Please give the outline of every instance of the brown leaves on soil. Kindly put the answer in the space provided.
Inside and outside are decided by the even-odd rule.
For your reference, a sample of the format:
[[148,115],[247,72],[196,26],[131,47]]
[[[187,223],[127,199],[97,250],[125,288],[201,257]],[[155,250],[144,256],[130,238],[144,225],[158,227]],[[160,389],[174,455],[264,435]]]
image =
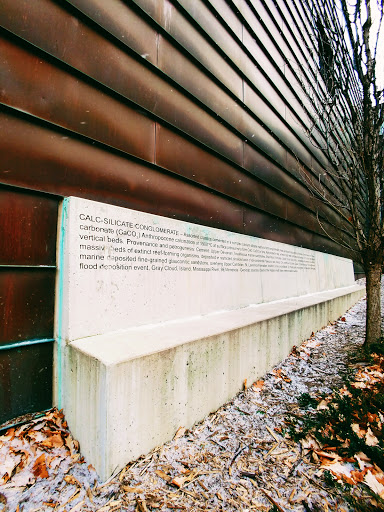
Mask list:
[[[44,415],[19,426],[10,428],[0,437],[0,510],[2,502],[5,506],[4,510],[14,510],[18,512],[32,510],[48,510],[87,511],[100,509],[96,506],[95,499],[105,503],[111,500],[105,498],[111,493],[111,489],[116,488],[116,483],[97,487],[96,474],[92,466],[84,464],[84,460],[80,455],[78,442],[74,440],[69,432],[62,412],[53,408]],[[82,483],[70,472],[77,472],[83,478],[88,471],[88,483]],[[29,503],[30,496],[34,503],[43,506],[37,508]],[[51,492],[55,492],[55,499],[51,498]],[[36,496],[34,488],[42,495]],[[91,488],[89,482],[93,482],[95,487]],[[14,505],[22,500],[23,505]],[[109,506],[108,512],[112,510]]]
[[[5,460],[2,461],[1,467],[6,469],[0,475],[0,484],[31,485],[35,480],[48,478],[50,472],[63,460],[69,455],[74,461],[80,458],[78,451],[78,443],[72,439],[71,435],[66,429],[63,412],[53,409],[44,416],[16,428],[12,426],[5,434],[0,437],[0,444],[10,442],[18,448],[11,447]],[[24,470],[28,470],[28,479],[22,479],[20,473]],[[61,449],[58,453],[54,449]]]
[[[328,470],[338,482],[348,484],[352,486],[368,486],[371,491],[384,500],[384,466],[382,462],[384,453],[384,442],[383,435],[384,413],[381,409],[383,402],[375,399],[378,394],[382,394],[384,387],[384,357],[374,354],[372,356],[374,363],[358,369],[349,385],[341,388],[339,392],[319,401],[317,408],[321,414],[321,409],[327,409],[327,422],[312,429],[309,435],[301,441],[303,449],[312,456],[312,460],[320,465],[320,473]],[[343,398],[347,396],[349,407],[353,410],[349,412],[354,421],[350,423],[350,435],[346,430],[344,425],[342,429],[338,426],[346,421],[346,412],[342,410]],[[363,451],[354,451],[352,441],[356,447],[362,447]],[[375,454],[375,460],[368,456],[365,452]],[[333,416],[329,410],[333,402]],[[353,441],[354,433],[359,441]],[[327,445],[320,439],[327,439]],[[342,438],[341,432],[346,432]],[[370,451],[374,447],[376,451]]]
[[43,454],[37,458],[33,465],[32,470],[33,473],[36,478],[47,478],[49,475],[47,469],[46,463],[45,454]]

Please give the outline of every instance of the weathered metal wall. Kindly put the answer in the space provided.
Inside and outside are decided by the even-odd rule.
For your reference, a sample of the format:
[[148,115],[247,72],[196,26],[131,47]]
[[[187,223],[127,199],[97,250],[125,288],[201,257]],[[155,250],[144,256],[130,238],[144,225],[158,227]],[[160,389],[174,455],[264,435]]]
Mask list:
[[0,11],[1,36],[1,141],[2,162],[0,178],[3,183],[61,195],[72,194],[294,244],[337,253],[343,251],[326,236],[316,217],[317,208],[330,237],[343,229],[348,240],[348,228],[332,210],[313,199],[303,183],[303,175],[321,172],[326,157],[308,141],[305,132],[312,124],[313,107],[299,85],[302,80],[314,80],[316,76],[310,50],[312,43],[306,32],[299,1],[270,2],[243,0],[135,0],[74,0],[67,2],[48,0],[3,0]]
[[0,424],[10,418],[49,407],[52,401],[52,363],[54,296],[56,265],[56,239],[58,199],[47,195],[0,186],[0,376]]
[[[55,232],[58,196],[74,195],[337,254],[345,254],[343,247],[332,240],[342,235],[347,245],[352,243],[349,226],[337,213],[310,194],[304,180],[322,173],[327,157],[307,139],[306,131],[313,128],[317,95],[323,84],[316,84],[310,97],[304,94],[301,83],[314,83],[319,75],[312,54],[313,44],[300,0],[114,0],[2,0],[0,9],[0,182],[7,186],[1,190],[1,231],[0,306],[1,310],[0,343],[7,345],[35,339],[50,339],[52,332]],[[5,389],[9,388],[8,352],[1,351]],[[47,350],[42,360],[52,358],[46,344],[35,345],[32,351]],[[336,185],[328,178],[331,193],[339,193]],[[28,218],[36,229],[25,233]],[[322,136],[312,131],[320,146]]]

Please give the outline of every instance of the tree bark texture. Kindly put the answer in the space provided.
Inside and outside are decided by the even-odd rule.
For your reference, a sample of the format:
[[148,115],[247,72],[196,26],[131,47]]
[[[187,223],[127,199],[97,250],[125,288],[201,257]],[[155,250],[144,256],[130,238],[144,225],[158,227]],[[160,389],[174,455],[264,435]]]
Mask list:
[[367,345],[379,341],[381,336],[381,285],[382,265],[381,262],[372,264],[366,266],[366,281],[367,303],[366,326],[366,335],[364,345]]

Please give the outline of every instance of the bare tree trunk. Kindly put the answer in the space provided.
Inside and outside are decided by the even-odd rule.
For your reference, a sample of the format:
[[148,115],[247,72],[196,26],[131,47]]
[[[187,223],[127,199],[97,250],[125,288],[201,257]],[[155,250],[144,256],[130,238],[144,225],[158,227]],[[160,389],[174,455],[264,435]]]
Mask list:
[[366,326],[366,335],[364,345],[366,345],[379,341],[381,336],[381,284],[382,266],[381,261],[379,263],[375,263],[367,266],[366,271],[366,281],[367,303]]

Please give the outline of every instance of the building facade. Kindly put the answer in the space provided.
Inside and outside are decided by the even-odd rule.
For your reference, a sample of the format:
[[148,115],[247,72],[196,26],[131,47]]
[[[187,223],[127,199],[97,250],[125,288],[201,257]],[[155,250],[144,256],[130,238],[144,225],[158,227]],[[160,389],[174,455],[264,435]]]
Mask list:
[[[0,9],[0,130],[0,423],[22,414],[51,407],[58,210],[63,197],[74,196],[347,257],[340,240],[353,244],[350,226],[337,212],[313,195],[306,185],[306,179],[320,179],[329,163],[322,147],[321,134],[316,131],[316,107],[328,87],[321,77],[316,39],[311,31],[310,14],[301,0],[92,0],[3,0]],[[329,194],[337,194],[337,184],[328,177]]]

